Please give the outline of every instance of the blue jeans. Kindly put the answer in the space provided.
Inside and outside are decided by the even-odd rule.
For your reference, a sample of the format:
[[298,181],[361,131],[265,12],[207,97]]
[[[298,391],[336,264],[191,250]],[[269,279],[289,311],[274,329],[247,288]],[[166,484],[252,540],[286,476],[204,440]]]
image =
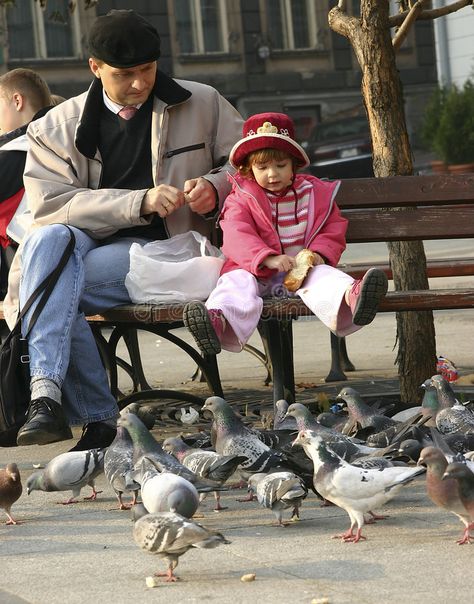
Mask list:
[[[36,323],[28,335],[30,359],[30,373],[32,377],[41,376],[52,380],[58,384],[63,394],[63,408],[71,425],[100,421],[115,417],[118,412],[117,403],[110,391],[106,372],[101,360],[91,329],[84,315],[99,313],[118,305],[131,303],[124,281],[129,268],[129,248],[136,239],[124,238],[111,238],[101,241],[95,240],[79,229],[70,226],[76,236],[76,244],[72,254]],[[68,229],[62,224],[52,224],[34,231],[23,244],[22,255],[22,273],[20,285],[20,309],[38,285],[56,266],[70,238]],[[36,304],[28,312],[22,326],[24,332]]]

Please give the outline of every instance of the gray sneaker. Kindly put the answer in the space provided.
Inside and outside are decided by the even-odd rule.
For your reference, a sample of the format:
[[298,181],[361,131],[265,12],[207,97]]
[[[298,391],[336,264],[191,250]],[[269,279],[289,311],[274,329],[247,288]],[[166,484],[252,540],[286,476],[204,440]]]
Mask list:
[[183,318],[184,324],[188,329],[192,335],[196,343],[203,354],[213,355],[218,354],[221,350],[221,344],[213,324],[212,319],[207,309],[203,303],[199,301],[193,301],[186,304],[183,311]]

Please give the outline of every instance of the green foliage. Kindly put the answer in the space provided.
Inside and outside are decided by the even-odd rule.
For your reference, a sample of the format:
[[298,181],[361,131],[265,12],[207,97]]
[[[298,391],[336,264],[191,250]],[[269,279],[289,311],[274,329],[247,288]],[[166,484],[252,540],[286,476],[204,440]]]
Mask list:
[[434,150],[434,142],[443,109],[444,103],[449,90],[444,87],[438,86],[433,93],[428,102],[425,109],[421,130],[421,139],[424,146],[427,150]]
[[440,105],[439,121],[437,127],[433,121],[434,133],[432,137],[432,146],[447,164],[461,164],[474,162],[474,83],[468,79],[462,89],[454,85],[450,87]]

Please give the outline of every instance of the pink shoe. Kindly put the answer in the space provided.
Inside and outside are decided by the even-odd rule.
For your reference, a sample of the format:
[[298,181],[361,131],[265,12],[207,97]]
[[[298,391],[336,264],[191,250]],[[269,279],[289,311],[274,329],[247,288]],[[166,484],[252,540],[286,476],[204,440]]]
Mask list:
[[208,310],[202,301],[193,301],[186,304],[183,311],[183,322],[194,338],[199,348],[203,354],[213,355],[218,354],[221,350],[220,340],[225,330],[226,322],[221,310],[213,309]]
[[388,281],[385,274],[381,269],[373,268],[367,271],[362,279],[356,280],[353,284],[349,293],[349,304],[352,314],[352,320],[355,325],[366,325],[372,322],[377,312],[379,303],[386,293],[388,288]]
[[226,325],[226,320],[220,309],[208,309],[208,314],[212,325],[217,336],[220,341],[222,340]]

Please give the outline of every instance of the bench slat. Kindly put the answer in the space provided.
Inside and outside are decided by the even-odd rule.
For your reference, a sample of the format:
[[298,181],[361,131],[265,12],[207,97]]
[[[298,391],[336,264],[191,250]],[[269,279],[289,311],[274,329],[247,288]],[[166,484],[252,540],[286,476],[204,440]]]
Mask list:
[[[432,259],[427,261],[427,274],[429,278],[445,277],[453,277],[470,276],[474,275],[474,258],[459,259],[453,258],[451,259]],[[387,262],[374,262],[369,264],[363,263],[341,264],[337,267],[355,278],[360,278],[372,267],[383,269],[389,279],[393,279],[392,271]]]
[[414,208],[408,211],[392,211],[381,209],[371,209],[343,212],[343,214],[349,221],[346,237],[348,243],[359,243],[425,239],[449,239],[474,237],[474,204],[449,207]]
[[462,203],[467,201],[472,202],[474,195],[474,174],[469,174],[436,174],[438,175],[406,176],[397,176],[384,178],[344,179],[337,194],[337,203],[340,208],[354,208],[390,206],[408,206],[456,204]]
[[[389,291],[379,306],[379,312],[386,312],[424,310],[461,309],[474,307],[474,289],[463,288],[453,290],[447,289],[441,289],[421,291]],[[298,316],[311,316],[312,312],[305,305],[301,299],[296,298],[272,299],[264,299],[262,315],[263,319],[275,318],[284,319],[296,318]]]

